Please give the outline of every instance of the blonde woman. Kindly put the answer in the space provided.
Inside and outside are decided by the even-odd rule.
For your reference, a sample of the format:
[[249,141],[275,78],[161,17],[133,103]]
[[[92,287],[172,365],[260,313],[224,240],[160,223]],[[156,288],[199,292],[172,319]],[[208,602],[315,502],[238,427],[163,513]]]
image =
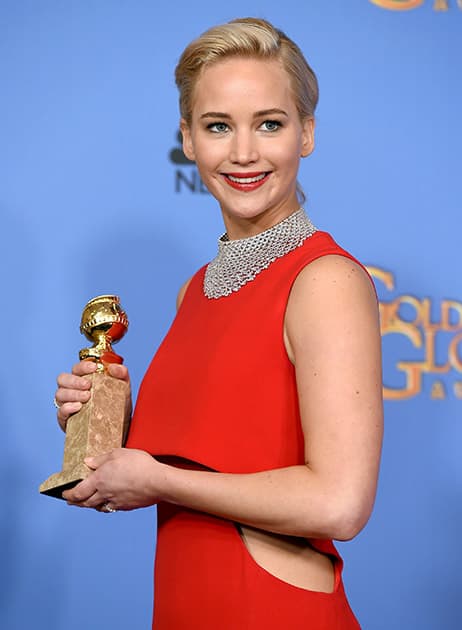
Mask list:
[[[127,446],[87,462],[95,471],[65,496],[72,504],[105,511],[128,510],[158,504],[158,521],[153,628],[157,630],[270,630],[275,629],[348,630],[360,627],[349,606],[342,583],[342,562],[331,539],[349,540],[358,534],[370,516],[375,496],[382,438],[381,359],[377,303],[373,286],[364,268],[326,233],[315,228],[301,207],[303,196],[297,181],[298,163],[314,149],[314,112],[318,97],[317,79],[296,44],[265,20],[245,18],[212,28],[185,48],[176,70],[185,155],[196,162],[201,178],[220,206],[227,234],[220,238],[217,257],[193,276],[179,291],[177,316],[148,369],[140,389]],[[84,361],[57,379],[60,426],[91,396],[85,376],[96,368]],[[129,379],[125,366],[110,366],[116,378]]]

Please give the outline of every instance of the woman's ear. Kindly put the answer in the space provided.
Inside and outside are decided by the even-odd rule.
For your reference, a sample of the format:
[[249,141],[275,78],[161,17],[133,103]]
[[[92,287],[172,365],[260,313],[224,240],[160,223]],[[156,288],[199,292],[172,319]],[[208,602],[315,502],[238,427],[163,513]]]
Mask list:
[[312,153],[314,149],[315,144],[314,139],[314,135],[315,123],[314,118],[305,118],[302,124],[302,138],[301,157],[306,157]]
[[183,151],[186,157],[191,161],[195,161],[195,157],[191,135],[190,128],[186,121],[182,118],[180,121],[180,128],[182,136],[182,141]]

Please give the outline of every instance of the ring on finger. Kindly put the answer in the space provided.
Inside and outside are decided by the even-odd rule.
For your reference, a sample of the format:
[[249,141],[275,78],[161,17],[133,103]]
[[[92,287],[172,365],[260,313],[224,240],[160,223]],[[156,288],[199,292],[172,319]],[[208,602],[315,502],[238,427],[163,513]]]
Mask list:
[[53,403],[56,409],[60,409],[61,405],[58,402],[56,398],[56,396],[54,396],[53,401]]
[[113,507],[107,502],[103,504],[100,509],[102,512],[109,513],[113,513],[117,512],[117,509]]

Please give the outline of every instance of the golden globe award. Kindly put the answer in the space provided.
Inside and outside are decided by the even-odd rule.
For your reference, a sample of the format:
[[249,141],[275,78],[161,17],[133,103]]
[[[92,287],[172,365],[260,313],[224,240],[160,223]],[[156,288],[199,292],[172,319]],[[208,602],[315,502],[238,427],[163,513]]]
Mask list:
[[91,360],[97,362],[97,371],[87,377],[92,380],[91,397],[81,410],[69,417],[67,424],[62,471],[52,475],[39,486],[40,493],[62,499],[62,492],[73,487],[92,471],[84,463],[84,458],[100,455],[124,445],[131,415],[131,397],[129,384],[107,374],[106,365],[113,363],[123,363],[123,359],[113,351],[112,345],[123,337],[128,327],[128,319],[120,304],[119,297],[112,295],[103,295],[90,300],[83,310],[80,330],[94,345],[83,349],[79,353],[80,360]]

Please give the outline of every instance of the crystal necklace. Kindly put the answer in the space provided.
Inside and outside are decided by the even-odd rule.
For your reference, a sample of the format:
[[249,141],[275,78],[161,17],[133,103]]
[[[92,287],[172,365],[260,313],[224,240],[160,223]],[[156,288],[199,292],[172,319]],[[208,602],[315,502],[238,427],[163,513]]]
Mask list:
[[252,280],[273,262],[302,245],[306,239],[314,233],[316,229],[305,213],[304,209],[300,208],[281,222],[266,230],[254,236],[230,241],[226,233],[218,239],[218,254],[207,266],[205,274],[203,287],[205,296],[211,299],[227,296],[236,291]]

